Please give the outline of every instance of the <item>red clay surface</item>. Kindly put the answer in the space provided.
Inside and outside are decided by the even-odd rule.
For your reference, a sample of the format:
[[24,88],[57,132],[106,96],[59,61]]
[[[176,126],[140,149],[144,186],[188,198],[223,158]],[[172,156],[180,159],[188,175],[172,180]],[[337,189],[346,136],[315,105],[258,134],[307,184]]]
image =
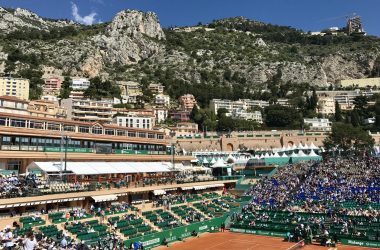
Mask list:
[[[209,233],[203,234],[198,238],[189,238],[184,242],[173,243],[168,246],[170,247],[159,247],[154,249],[161,250],[165,249],[186,250],[262,250],[286,250],[295,244],[293,243],[283,242],[281,238],[236,233],[226,232],[221,232],[217,233]],[[298,249],[309,250],[357,250],[375,250],[375,248],[360,247],[340,245],[335,248],[331,248],[314,245],[309,245]]]

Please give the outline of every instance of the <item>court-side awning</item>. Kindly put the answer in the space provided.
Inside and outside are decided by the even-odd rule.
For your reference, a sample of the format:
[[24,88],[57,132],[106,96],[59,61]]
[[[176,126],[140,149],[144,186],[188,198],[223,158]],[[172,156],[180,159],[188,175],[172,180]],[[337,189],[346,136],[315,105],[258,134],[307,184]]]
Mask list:
[[0,205],[0,209],[5,208],[21,207],[26,206],[32,206],[44,204],[57,203],[67,202],[72,201],[83,200],[86,198],[84,197],[76,197],[74,198],[59,199],[49,200],[44,200],[32,202],[24,203],[19,203],[3,205]]
[[161,190],[155,190],[153,191],[154,195],[162,195],[166,194],[166,191],[164,190],[159,189]]
[[181,187],[182,190],[191,190],[195,187],[189,186],[191,187]]
[[91,196],[92,200],[93,198],[95,202],[102,202],[109,201],[113,201],[118,199],[118,196],[116,195],[102,195],[100,196]]
[[[73,174],[78,175],[89,175],[112,174],[118,174],[141,173],[153,173],[170,172],[171,170],[168,163],[162,162],[66,162],[66,171]],[[64,166],[61,166],[61,162],[32,162],[27,168],[28,173],[29,172],[36,169],[42,170],[44,173],[57,174],[63,170]]]

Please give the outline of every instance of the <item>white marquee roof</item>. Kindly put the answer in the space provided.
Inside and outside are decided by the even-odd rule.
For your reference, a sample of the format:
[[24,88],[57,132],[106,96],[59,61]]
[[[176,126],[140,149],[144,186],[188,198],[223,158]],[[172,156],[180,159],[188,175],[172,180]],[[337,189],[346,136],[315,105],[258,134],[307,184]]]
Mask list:
[[[75,174],[76,175],[88,175],[111,174],[117,174],[140,173],[165,172],[170,172],[171,163],[163,162],[67,162],[67,171]],[[45,172],[55,173],[59,173],[64,167],[64,162],[61,168],[61,162],[32,162],[26,169],[39,169]]]

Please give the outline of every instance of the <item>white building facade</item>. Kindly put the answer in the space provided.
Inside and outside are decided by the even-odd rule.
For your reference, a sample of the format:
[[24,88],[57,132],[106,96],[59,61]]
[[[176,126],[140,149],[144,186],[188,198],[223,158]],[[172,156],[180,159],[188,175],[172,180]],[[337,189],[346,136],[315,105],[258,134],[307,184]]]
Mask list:
[[332,123],[328,120],[330,119],[311,118],[304,118],[304,124],[309,126],[309,129],[312,131],[331,131],[331,127]]
[[90,81],[86,78],[72,78],[70,83],[70,87],[74,90],[86,90],[90,85]]
[[128,115],[119,115],[114,117],[112,121],[113,121],[113,123],[123,127],[135,128],[146,129],[152,129],[155,124],[155,117],[153,116],[143,116],[134,114],[130,114]]

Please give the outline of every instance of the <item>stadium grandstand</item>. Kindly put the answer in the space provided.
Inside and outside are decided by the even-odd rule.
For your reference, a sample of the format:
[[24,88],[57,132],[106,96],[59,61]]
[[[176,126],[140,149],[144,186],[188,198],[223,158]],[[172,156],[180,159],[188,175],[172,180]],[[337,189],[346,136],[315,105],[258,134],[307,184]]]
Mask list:
[[[9,114],[5,117],[0,115],[0,170],[0,238],[0,242],[6,249],[149,249],[162,246],[176,246],[176,242],[202,235],[207,232],[219,232],[228,229],[233,234],[274,236],[273,241],[310,246],[319,245],[335,247],[339,244],[375,247],[380,247],[380,160],[370,156],[323,159],[311,149],[304,150],[307,154],[293,152],[268,154],[268,159],[244,157],[245,166],[237,159],[238,155],[213,153],[210,161],[206,159],[210,154],[202,154],[200,159],[167,151],[168,141],[161,132],[150,130],[123,128],[95,123],[86,123]],[[290,158],[277,164],[284,157]],[[208,165],[201,164],[207,160]]]

